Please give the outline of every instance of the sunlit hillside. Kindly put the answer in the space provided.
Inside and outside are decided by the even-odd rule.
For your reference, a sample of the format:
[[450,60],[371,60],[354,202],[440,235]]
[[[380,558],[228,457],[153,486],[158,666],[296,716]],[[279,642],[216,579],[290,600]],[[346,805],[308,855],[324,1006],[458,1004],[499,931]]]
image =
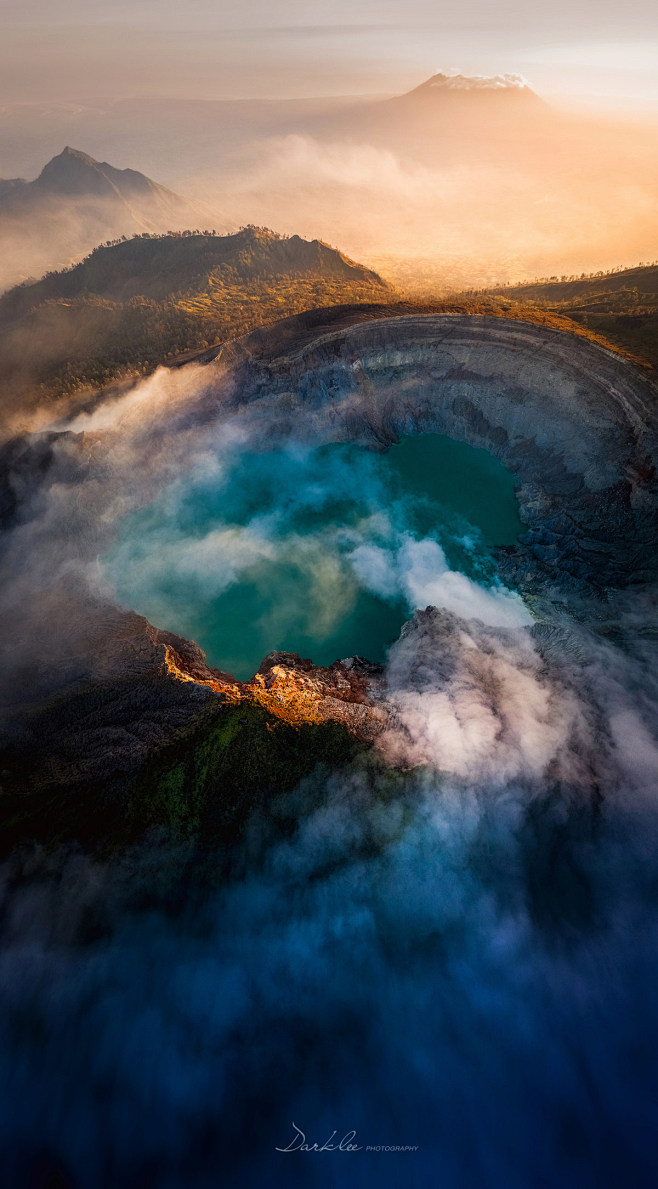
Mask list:
[[658,368],[658,264],[654,263],[630,268],[620,268],[607,273],[601,272],[590,275],[553,277],[515,286],[507,286],[486,291],[493,296],[503,296],[512,303],[526,305],[530,303],[548,311],[568,317],[581,327],[604,336],[614,344]]
[[73,269],[46,275],[40,282],[16,287],[0,299],[0,367],[6,412],[20,402],[23,413],[37,401],[51,400],[84,388],[97,388],[120,376],[145,373],[173,356],[236,337],[263,323],[319,306],[389,300],[393,291],[377,274],[357,264],[325,244],[280,236],[265,229],[249,227],[230,237],[194,232],[161,236],[145,235],[99,247]]

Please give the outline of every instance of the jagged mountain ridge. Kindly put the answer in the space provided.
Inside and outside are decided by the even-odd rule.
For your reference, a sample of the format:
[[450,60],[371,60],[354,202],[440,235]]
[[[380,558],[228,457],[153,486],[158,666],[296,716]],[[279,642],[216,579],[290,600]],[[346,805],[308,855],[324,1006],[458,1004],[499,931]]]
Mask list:
[[99,243],[119,236],[203,226],[217,226],[224,231],[228,229],[226,222],[216,218],[209,208],[187,200],[134,169],[118,169],[68,145],[61,153],[51,159],[33,182],[19,178],[0,180],[0,286],[23,280],[28,276],[67,266]]
[[23,213],[52,199],[84,200],[101,199],[109,201],[118,206],[125,205],[131,208],[134,217],[147,223],[153,218],[158,209],[177,218],[181,215],[199,214],[201,210],[173,192],[134,169],[119,169],[105,162],[100,162],[82,151],[66,146],[61,153],[51,159],[33,182],[22,179],[0,179],[0,215],[11,213],[20,207]]
[[[128,162],[182,194],[191,184],[208,204],[219,204],[234,227],[251,222],[334,242],[404,287],[409,260],[432,266],[432,283],[419,285],[423,294],[558,271],[589,271],[622,258],[652,253],[655,234],[649,197],[655,187],[654,166],[647,152],[645,131],[610,124],[604,131],[590,119],[553,108],[527,86],[501,76],[485,79],[443,74],[427,79],[403,95],[356,97],[335,102],[126,100],[100,108],[31,122],[21,146],[39,136],[39,153],[65,142],[82,145],[100,161]],[[16,161],[16,174],[34,167],[35,153],[5,149],[5,161]],[[187,227],[219,227],[218,222],[194,219]],[[71,252],[48,267],[70,264],[77,256]],[[629,201],[628,194],[637,185],[641,200]],[[115,236],[101,229],[94,242]],[[614,156],[618,165],[611,175],[608,162]],[[22,270],[36,277],[44,268]]]

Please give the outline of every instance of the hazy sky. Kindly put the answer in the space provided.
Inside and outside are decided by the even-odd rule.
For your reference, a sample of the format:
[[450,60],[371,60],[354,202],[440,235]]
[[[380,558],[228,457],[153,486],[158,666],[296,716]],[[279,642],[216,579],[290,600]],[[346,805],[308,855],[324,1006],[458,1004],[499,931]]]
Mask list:
[[149,92],[206,97],[291,96],[394,91],[409,88],[438,70],[458,69],[465,73],[521,72],[544,95],[592,95],[627,104],[658,103],[658,5],[652,0],[553,0],[549,3],[532,0],[464,0],[450,4],[437,0],[266,0],[132,0],[2,0],[3,36],[0,42],[0,98],[4,101],[35,99],[81,100]]

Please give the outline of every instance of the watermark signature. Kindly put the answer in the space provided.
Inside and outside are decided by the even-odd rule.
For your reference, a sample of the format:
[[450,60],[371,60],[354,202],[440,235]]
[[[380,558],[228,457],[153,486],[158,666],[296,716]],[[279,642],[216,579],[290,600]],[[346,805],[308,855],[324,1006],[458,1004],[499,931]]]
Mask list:
[[333,1151],[348,1152],[368,1151],[373,1152],[418,1152],[418,1145],[361,1145],[356,1142],[356,1130],[350,1130],[340,1140],[336,1141],[337,1130],[334,1130],[327,1140],[321,1145],[316,1142],[310,1143],[307,1139],[306,1134],[292,1121],[292,1126],[295,1133],[286,1147],[275,1147],[276,1151],[284,1153],[299,1152],[312,1152],[316,1153]]

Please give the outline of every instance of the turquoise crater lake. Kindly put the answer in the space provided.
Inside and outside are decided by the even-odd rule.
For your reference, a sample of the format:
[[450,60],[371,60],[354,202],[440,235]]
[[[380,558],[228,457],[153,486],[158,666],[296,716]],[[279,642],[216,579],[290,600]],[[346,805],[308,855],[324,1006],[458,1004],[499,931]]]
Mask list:
[[460,613],[503,623],[523,622],[528,616],[519,596],[500,587],[492,547],[513,543],[524,528],[518,515],[514,478],[490,453],[434,433],[405,438],[382,454],[348,443],[311,449],[293,445],[269,451],[223,450],[171,484],[156,502],[128,516],[121,524],[117,542],[100,563],[120,602],[144,615],[158,626],[195,640],[206,651],[208,662],[244,680],[252,676],[268,651],[294,651],[322,665],[355,654],[380,662],[414,608],[432,602]]

